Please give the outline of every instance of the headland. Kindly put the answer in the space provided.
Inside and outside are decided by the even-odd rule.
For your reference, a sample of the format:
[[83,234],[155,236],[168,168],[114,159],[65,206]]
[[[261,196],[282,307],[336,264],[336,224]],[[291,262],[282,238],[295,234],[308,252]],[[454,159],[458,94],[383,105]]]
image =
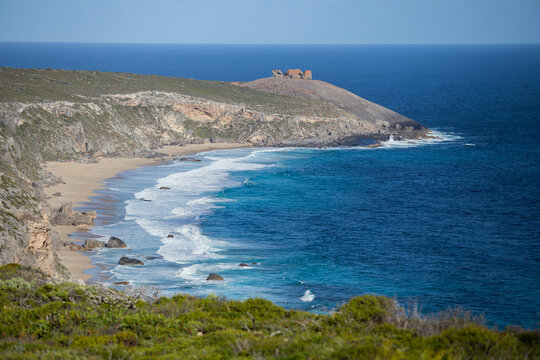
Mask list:
[[[76,226],[92,224],[96,214],[73,212],[73,205],[85,199],[102,180],[126,169],[167,159],[169,148],[179,153],[231,146],[335,146],[354,143],[361,139],[379,141],[394,138],[418,139],[425,136],[429,130],[417,122],[325,82],[313,80],[311,72],[286,72],[286,76],[278,75],[248,83],[232,83],[146,75],[77,71],[1,68],[0,73],[0,170],[2,177],[0,196],[4,205],[0,214],[0,228],[4,249],[0,254],[0,264],[15,263],[38,267],[50,276],[67,279],[72,276],[59,259],[57,254],[64,254],[66,235]],[[61,255],[65,263],[73,263],[71,259]],[[79,270],[70,265],[71,269],[83,278]]]

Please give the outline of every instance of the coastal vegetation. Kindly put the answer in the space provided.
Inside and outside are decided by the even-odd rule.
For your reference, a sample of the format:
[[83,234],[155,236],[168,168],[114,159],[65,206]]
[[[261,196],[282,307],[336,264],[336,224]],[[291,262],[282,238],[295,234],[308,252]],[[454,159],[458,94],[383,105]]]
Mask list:
[[286,310],[262,299],[235,301],[215,296],[200,298],[187,295],[177,295],[171,298],[161,297],[150,289],[119,291],[99,286],[82,286],[71,283],[54,281],[39,270],[14,264],[0,266],[0,357],[8,359],[58,358],[67,359],[83,358],[134,359],[174,358],[191,359],[246,359],[250,358],[295,359],[329,359],[374,358],[397,359],[534,359],[540,357],[540,331],[527,331],[510,327],[502,331],[486,328],[480,319],[472,317],[467,312],[449,311],[430,317],[424,317],[413,311],[406,311],[389,298],[367,295],[356,297],[329,314],[315,314],[293,310]]

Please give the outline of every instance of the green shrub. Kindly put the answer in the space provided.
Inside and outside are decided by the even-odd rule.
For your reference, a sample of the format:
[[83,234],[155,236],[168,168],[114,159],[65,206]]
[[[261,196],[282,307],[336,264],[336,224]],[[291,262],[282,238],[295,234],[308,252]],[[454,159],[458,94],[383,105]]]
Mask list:
[[33,284],[21,278],[16,277],[18,278],[12,278],[8,280],[0,280],[0,290],[4,291],[8,291],[14,289],[19,290],[26,291],[30,290],[33,286]]
[[131,331],[128,330],[117,333],[115,336],[116,341],[121,344],[125,346],[136,346],[138,343],[138,339],[136,334]]
[[390,310],[395,306],[392,300],[388,298],[379,296],[366,295],[364,296],[352,298],[349,302],[341,307],[338,314],[335,316],[361,323],[366,322],[380,323],[387,319],[390,314]]
[[[449,319],[449,312],[443,316],[423,319],[421,324],[411,320],[411,324],[425,327],[428,322],[444,321],[444,326],[432,325],[429,330],[444,329],[430,336],[421,336],[418,329],[406,327],[396,319],[396,304],[389,298],[367,295],[353,298],[335,313],[318,315],[295,310],[286,310],[263,299],[251,299],[244,301],[234,301],[213,295],[201,299],[188,295],[177,295],[171,298],[159,298],[152,302],[135,301],[125,293],[97,286],[88,287],[65,283],[36,284],[24,277],[40,271],[14,265],[0,266],[0,358],[69,358],[198,359],[240,359],[263,358],[288,359],[467,359],[471,358],[534,359],[540,356],[540,339],[538,331],[524,331],[513,327],[501,332],[455,319]],[[459,327],[447,327],[456,323]]]

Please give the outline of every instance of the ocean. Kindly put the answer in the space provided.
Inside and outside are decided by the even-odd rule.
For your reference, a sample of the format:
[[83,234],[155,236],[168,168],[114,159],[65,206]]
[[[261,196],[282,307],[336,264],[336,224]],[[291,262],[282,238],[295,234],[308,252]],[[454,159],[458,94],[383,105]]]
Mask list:
[[[285,46],[74,44],[0,43],[0,66],[129,72],[225,81],[246,81],[271,75],[270,70],[291,68],[312,69],[314,78],[327,81],[398,112],[433,129],[439,140],[409,141],[390,140],[378,149],[347,147],[319,149],[293,148],[254,148],[216,151],[194,155],[201,162],[175,162],[128,171],[108,180],[104,189],[81,208],[102,209],[105,201],[112,210],[101,210],[94,235],[121,237],[130,248],[102,250],[91,257],[101,270],[95,278],[103,282],[130,281],[132,285],[157,286],[163,295],[186,293],[197,295],[215,294],[237,299],[263,297],[285,307],[318,312],[331,311],[354,296],[369,293],[394,297],[401,303],[417,302],[425,314],[459,306],[485,316],[489,325],[503,327],[511,323],[533,329],[540,321],[540,147],[540,45],[354,46]],[[137,257],[145,262],[145,267],[117,267],[119,256]],[[204,279],[213,271],[225,277],[224,282],[208,282]],[[172,190],[158,190],[163,185]]]

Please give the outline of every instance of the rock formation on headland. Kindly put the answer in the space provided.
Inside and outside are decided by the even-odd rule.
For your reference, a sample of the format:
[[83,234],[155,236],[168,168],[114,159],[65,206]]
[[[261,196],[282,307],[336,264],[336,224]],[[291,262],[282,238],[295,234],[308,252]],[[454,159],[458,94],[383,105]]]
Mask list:
[[34,70],[0,68],[0,264],[15,262],[40,268],[45,272],[56,277],[68,277],[67,272],[57,260],[54,251],[59,245],[59,236],[50,226],[55,223],[69,224],[93,221],[95,214],[74,212],[68,204],[60,209],[50,209],[41,187],[60,182],[41,165],[47,160],[71,160],[90,161],[102,157],[127,156],[156,156],[161,145],[225,141],[251,144],[257,146],[329,146],[349,143],[364,138],[383,140],[391,136],[413,138],[422,137],[429,130],[416,122],[337,87],[317,80],[307,80],[312,75],[305,70],[298,79],[282,75],[242,84],[142,75],[80,71]]
[[277,69],[278,70],[272,70],[272,73],[274,77],[285,77],[291,79],[304,79],[311,80],[312,78],[312,71],[310,70],[301,71],[300,69],[290,69],[285,72],[285,74],[283,74],[281,70]]

